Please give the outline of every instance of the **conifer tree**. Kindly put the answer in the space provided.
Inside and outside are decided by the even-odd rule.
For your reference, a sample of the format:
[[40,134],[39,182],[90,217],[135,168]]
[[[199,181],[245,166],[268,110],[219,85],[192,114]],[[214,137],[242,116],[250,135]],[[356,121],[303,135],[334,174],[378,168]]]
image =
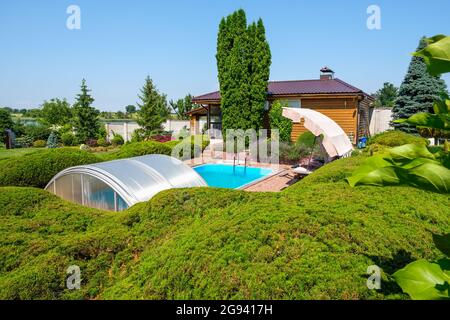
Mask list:
[[241,9],[222,19],[219,28],[216,57],[221,96],[222,126],[225,135],[227,129],[247,129],[251,128],[258,129],[262,127],[267,90],[267,84],[269,77],[271,58],[270,49],[265,37],[265,30],[261,19],[247,27],[245,12]]
[[251,56],[252,59],[251,64],[251,87],[250,91],[251,95],[251,123],[253,128],[258,129],[262,127],[265,105],[267,98],[268,82],[270,74],[271,56],[270,48],[265,36],[265,28],[261,19],[259,19],[257,23],[253,25],[251,29],[249,29],[250,35],[253,38],[251,42],[254,49]]
[[160,94],[150,77],[147,76],[145,83],[143,87],[139,96],[141,103],[137,103],[139,108],[137,121],[140,126],[143,127],[147,134],[152,134],[158,131],[162,130],[162,124],[168,117],[170,113],[166,97],[164,94]]
[[97,137],[100,129],[99,114],[98,110],[91,106],[94,100],[89,93],[91,90],[88,89],[84,78],[81,85],[81,93],[77,95],[76,101],[73,107],[73,124],[76,134],[77,139],[79,143],[85,143],[89,140],[98,138]]
[[[432,109],[434,101],[439,99],[440,95],[447,92],[446,84],[440,77],[432,76],[427,72],[427,68],[423,58],[414,56],[411,61],[408,71],[400,87],[393,111],[393,120],[405,119],[419,112],[432,112]],[[392,123],[396,129],[411,133],[416,133],[417,131],[415,127],[406,124]],[[421,38],[417,51],[423,49],[427,45],[425,38]]]

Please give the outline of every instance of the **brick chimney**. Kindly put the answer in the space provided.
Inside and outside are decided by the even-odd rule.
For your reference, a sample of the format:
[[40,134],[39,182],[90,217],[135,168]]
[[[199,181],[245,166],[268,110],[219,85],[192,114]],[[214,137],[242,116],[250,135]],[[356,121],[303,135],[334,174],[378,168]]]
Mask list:
[[334,71],[329,68],[325,66],[321,69],[320,70],[320,80],[326,80],[333,79],[334,77]]

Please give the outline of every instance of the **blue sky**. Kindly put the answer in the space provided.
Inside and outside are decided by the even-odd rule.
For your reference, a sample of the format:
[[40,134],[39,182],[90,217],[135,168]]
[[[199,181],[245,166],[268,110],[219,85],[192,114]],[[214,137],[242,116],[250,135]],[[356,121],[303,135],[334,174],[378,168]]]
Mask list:
[[[188,92],[197,95],[218,89],[215,55],[217,30],[221,18],[240,8],[246,10],[248,21],[263,18],[272,53],[271,80],[284,80],[317,78],[321,67],[327,65],[335,70],[336,76],[370,93],[375,92],[386,80],[400,86],[411,57],[421,35],[450,34],[448,19],[450,0],[417,1],[341,0],[314,1],[260,0],[201,0],[167,1],[45,0],[34,1],[12,0],[1,0],[0,5],[0,105],[14,107],[37,107],[46,99],[55,97],[66,98],[72,103],[79,90],[81,79],[86,78],[96,100],[94,104],[98,109],[115,111],[137,102],[137,96],[146,76],[150,76],[161,91],[167,94],[169,99],[181,98]],[[381,7],[381,30],[370,30],[366,28],[367,8],[371,3]],[[81,7],[81,30],[66,29],[67,8],[71,3]]]

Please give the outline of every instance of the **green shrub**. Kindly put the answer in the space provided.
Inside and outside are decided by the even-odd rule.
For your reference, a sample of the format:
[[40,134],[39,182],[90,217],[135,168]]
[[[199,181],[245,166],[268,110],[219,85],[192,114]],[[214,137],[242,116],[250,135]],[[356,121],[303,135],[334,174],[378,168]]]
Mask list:
[[286,118],[282,116],[282,108],[285,106],[279,101],[275,101],[272,105],[269,112],[270,126],[271,129],[279,129],[279,135],[280,141],[287,142],[291,142],[291,134],[293,125],[291,120]]
[[[172,151],[175,147],[177,149],[173,153],[178,155],[176,156],[182,160],[200,156],[201,152],[209,145],[209,139],[203,136],[202,145],[198,146],[194,144],[194,135],[190,138],[191,142],[189,145],[189,140],[178,141],[176,140],[162,143],[155,141],[147,141],[126,143],[121,147],[119,151],[113,152],[105,156],[107,160],[120,159],[152,154],[162,154],[172,156]],[[190,150],[190,154],[184,155],[183,153],[187,144],[187,150]]]
[[376,135],[369,139],[368,146],[374,145],[375,144],[383,146],[391,147],[402,146],[400,145],[410,144],[425,145],[425,146],[429,144],[428,140],[419,136],[406,133],[402,131],[394,130],[396,131],[387,131]]
[[62,149],[48,149],[18,157],[12,161],[10,159],[0,162],[0,186],[24,186],[45,187],[52,177],[62,170],[73,166],[99,162],[99,160],[95,155],[79,150],[60,148]]
[[106,147],[110,145],[106,139],[104,138],[99,138],[97,141],[97,145],[100,147]]
[[61,142],[62,142],[64,146],[71,146],[75,145],[76,141],[76,137],[75,136],[72,132],[66,132],[62,134],[61,135]]
[[[191,144],[193,144],[199,141],[201,142],[201,149],[202,151],[205,150],[210,143],[210,138],[206,135],[191,135]],[[174,142],[172,141],[171,141],[172,143]]]
[[24,126],[24,135],[28,136],[29,137],[34,141],[39,140],[47,140],[51,133],[52,132],[50,128],[44,125],[40,124],[37,124],[33,125],[32,124]]
[[122,145],[124,144],[124,140],[122,136],[119,134],[114,133],[113,136],[112,140],[111,138],[111,143],[113,146],[117,146]]
[[33,147],[40,148],[46,147],[47,146],[47,142],[44,140],[35,140],[37,141],[33,142]]
[[21,136],[23,137],[16,138],[15,141],[15,147],[18,148],[28,148],[32,146],[33,144],[33,138],[28,136]]
[[290,143],[280,142],[279,147],[279,158],[281,162],[290,162],[297,161],[303,158],[309,154],[310,149],[309,149],[302,145]]
[[164,143],[165,145],[170,146],[171,150],[171,156],[177,157],[178,159],[185,160],[191,159],[200,156],[202,152],[202,148],[201,146],[187,140],[182,140],[184,141],[172,141]]
[[135,142],[140,142],[144,141],[146,137],[146,133],[144,129],[140,128],[141,129],[137,129],[132,133],[130,142],[134,143]]
[[306,131],[299,136],[296,142],[297,145],[299,145],[310,148],[314,146],[316,142],[316,138],[310,131]]

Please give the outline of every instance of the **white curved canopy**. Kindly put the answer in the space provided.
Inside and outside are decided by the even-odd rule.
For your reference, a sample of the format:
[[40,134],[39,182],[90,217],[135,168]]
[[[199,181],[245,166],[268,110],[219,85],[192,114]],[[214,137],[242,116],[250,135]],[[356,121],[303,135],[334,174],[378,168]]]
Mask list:
[[154,154],[137,157],[68,168],[60,172],[45,186],[47,190],[65,199],[91,207],[109,210],[120,211],[139,202],[147,201],[160,191],[173,188],[208,186],[201,176],[194,170],[178,159],[164,155]]
[[353,148],[349,138],[340,126],[330,118],[319,112],[310,109],[300,108],[283,108],[283,116],[295,122],[299,122],[304,118],[304,126],[316,136],[323,135],[323,140],[322,144],[330,157],[341,156],[347,155]]

